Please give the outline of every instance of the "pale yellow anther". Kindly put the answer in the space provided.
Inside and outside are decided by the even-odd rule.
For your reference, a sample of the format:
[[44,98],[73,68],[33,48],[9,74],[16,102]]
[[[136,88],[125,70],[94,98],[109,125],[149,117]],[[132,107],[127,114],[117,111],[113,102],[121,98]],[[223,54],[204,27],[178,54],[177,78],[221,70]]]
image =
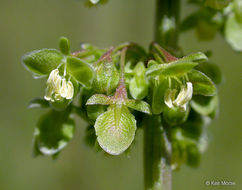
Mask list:
[[66,99],[72,99],[74,94],[74,89],[73,85],[71,81],[68,81],[67,84],[67,92]]
[[184,110],[186,110],[187,106],[187,104],[192,98],[193,91],[193,87],[191,82],[187,82],[186,85],[186,87],[183,86],[181,89],[175,100],[176,89],[169,89],[166,91],[164,100],[166,105],[170,108],[175,107],[179,107]]
[[66,79],[62,79],[62,82],[60,92],[61,95],[64,99],[67,95],[67,84]]
[[70,81],[67,82],[65,78],[62,78],[59,74],[59,73],[58,69],[56,69],[51,72],[47,81],[47,87],[46,89],[44,98],[48,101],[52,101],[53,102],[57,100],[61,100],[62,98],[71,99],[73,98],[74,92],[74,88],[72,82]]

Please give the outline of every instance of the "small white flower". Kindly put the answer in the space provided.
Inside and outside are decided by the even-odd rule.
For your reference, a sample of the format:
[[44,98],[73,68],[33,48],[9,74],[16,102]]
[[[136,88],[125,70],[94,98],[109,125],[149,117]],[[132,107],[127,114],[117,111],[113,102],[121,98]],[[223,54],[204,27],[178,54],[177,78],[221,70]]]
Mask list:
[[179,107],[183,109],[185,112],[188,103],[192,98],[193,91],[193,87],[191,82],[187,82],[186,85],[186,87],[183,86],[181,89],[175,100],[176,89],[168,89],[165,94],[164,100],[166,105],[170,108],[175,107]]
[[74,92],[74,88],[72,82],[70,81],[67,82],[65,78],[62,78],[59,74],[59,73],[58,69],[56,69],[51,72],[47,81],[47,87],[46,89],[44,98],[48,101],[52,101],[53,102],[57,100],[61,100],[62,98],[71,99],[73,98]]

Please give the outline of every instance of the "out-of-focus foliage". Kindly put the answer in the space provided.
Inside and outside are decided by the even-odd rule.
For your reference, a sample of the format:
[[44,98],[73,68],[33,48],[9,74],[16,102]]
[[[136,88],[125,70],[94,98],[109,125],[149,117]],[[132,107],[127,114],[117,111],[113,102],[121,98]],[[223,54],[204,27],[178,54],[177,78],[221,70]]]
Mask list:
[[195,2],[199,9],[193,13],[185,18],[180,27],[182,31],[186,31],[194,28],[199,39],[205,41],[211,40],[215,37],[217,33],[219,33],[224,36],[224,37],[234,50],[238,51],[242,51],[242,39],[241,30],[242,26],[241,22],[242,18],[242,0],[206,0],[205,2],[201,1],[190,1],[191,4]]

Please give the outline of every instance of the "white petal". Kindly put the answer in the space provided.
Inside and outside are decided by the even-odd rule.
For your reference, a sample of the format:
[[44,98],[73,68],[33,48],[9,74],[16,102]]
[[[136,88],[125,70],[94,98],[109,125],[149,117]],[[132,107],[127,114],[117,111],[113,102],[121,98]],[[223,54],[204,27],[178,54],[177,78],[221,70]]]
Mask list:
[[59,70],[57,69],[53,70],[52,70],[48,78],[47,83],[48,84],[53,83],[54,79],[55,80],[59,73]]
[[178,95],[176,99],[173,103],[178,106],[182,105],[184,103],[182,103],[186,94],[186,91],[184,87],[182,87],[182,88]]
[[72,99],[74,94],[74,89],[73,85],[71,81],[68,81],[67,86],[67,92],[66,99]]
[[67,84],[66,79],[62,79],[62,82],[60,90],[60,94],[64,99],[67,95]]
[[172,99],[172,90],[170,89],[168,89],[165,94],[164,97],[164,101],[166,105],[170,108],[174,107],[173,106]]

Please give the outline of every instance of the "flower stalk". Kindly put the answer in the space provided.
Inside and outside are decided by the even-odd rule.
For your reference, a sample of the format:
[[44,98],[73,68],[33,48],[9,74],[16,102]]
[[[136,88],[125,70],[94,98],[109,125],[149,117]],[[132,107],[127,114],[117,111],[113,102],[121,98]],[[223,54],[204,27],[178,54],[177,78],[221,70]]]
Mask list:
[[[172,190],[172,180],[171,157],[171,144],[169,140],[169,131],[167,126],[165,126],[161,120],[161,115],[155,116],[147,116],[144,128],[144,170],[145,186],[145,190]],[[157,0],[156,4],[155,27],[155,42],[164,47],[172,52],[177,52],[178,48],[178,32],[180,0]],[[149,125],[152,123],[152,126]]]

